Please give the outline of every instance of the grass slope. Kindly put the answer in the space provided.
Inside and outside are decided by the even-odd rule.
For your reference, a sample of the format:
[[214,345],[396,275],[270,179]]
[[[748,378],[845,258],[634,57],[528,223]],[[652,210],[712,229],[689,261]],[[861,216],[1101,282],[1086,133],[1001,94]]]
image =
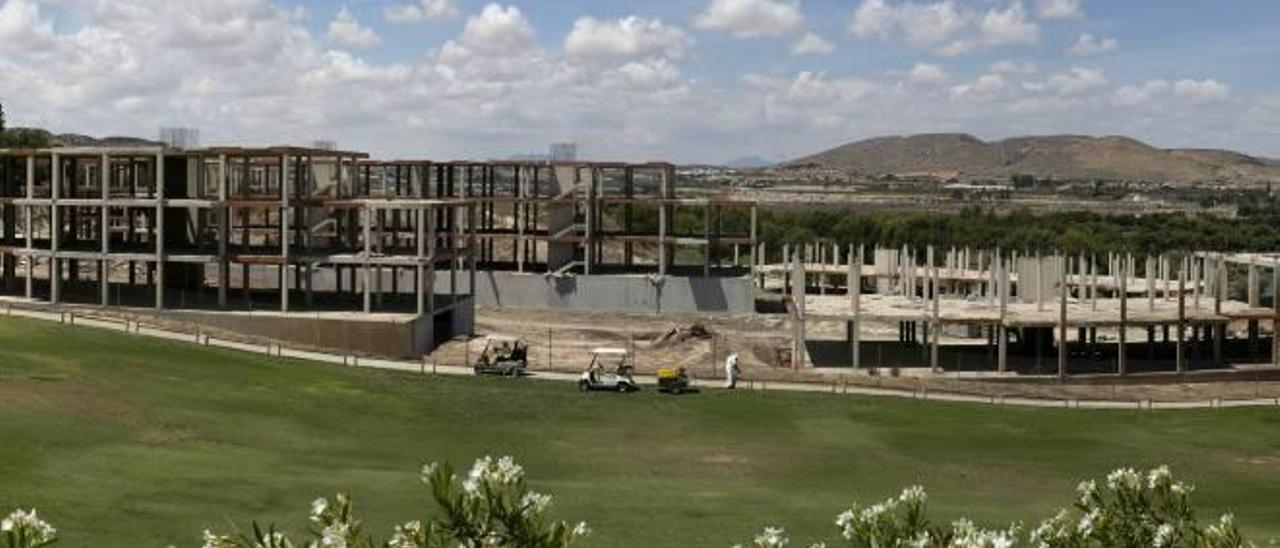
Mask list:
[[557,495],[556,516],[589,520],[595,531],[587,546],[723,546],[745,539],[765,523],[784,524],[801,540],[830,535],[833,515],[855,498],[871,502],[916,482],[929,488],[933,512],[944,519],[963,514],[991,524],[1038,520],[1071,500],[1075,482],[1122,465],[1147,466],[1166,463],[1201,487],[1196,496],[1206,515],[1232,509],[1253,536],[1280,536],[1280,413],[1273,409],[1172,412],[1124,412],[1033,410],[816,395],[707,392],[688,396],[578,394],[570,384],[496,379],[431,378],[294,362],[44,323],[0,318],[0,510],[34,505],[62,530],[66,546],[129,546],[194,545],[204,527],[224,529],[256,519],[304,529],[308,502],[318,495],[346,489],[377,531],[431,509],[415,471],[428,460],[447,459],[462,467],[486,453],[515,455],[528,467],[536,488]]

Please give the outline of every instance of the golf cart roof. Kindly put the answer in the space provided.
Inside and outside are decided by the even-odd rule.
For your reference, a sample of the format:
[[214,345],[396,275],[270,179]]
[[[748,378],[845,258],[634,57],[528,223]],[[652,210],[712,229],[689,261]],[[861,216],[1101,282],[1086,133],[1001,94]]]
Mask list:
[[516,336],[512,335],[500,334],[490,334],[486,336],[486,340],[493,342],[521,342],[523,338]]
[[619,355],[624,356],[628,354],[627,350],[620,348],[595,348],[591,350],[591,354],[598,355]]

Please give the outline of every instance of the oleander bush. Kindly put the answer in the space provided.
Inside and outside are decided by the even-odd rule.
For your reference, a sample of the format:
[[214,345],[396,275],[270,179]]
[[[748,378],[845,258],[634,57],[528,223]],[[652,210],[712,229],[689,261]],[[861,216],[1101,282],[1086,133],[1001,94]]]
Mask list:
[[[854,505],[837,516],[834,523],[839,533],[839,540],[831,543],[820,542],[810,546],[846,546],[856,548],[1004,548],[1027,546],[1039,548],[1232,548],[1255,545],[1244,540],[1229,513],[1207,524],[1196,519],[1190,499],[1193,486],[1175,480],[1167,467],[1162,466],[1143,474],[1128,468],[1115,470],[1101,483],[1091,480],[1080,483],[1077,489],[1077,500],[1025,534],[1021,525],[1015,524],[1003,530],[986,530],[963,518],[943,526],[931,523],[926,514],[927,493],[920,487],[909,487],[898,496],[870,506]],[[785,531],[777,527],[766,527],[752,542],[759,548],[780,548],[789,544]]]
[[[868,506],[854,504],[834,518],[836,540],[813,543],[810,547],[843,546],[854,548],[1012,548],[1019,545],[1040,548],[1233,548],[1257,546],[1243,538],[1230,513],[1206,523],[1196,517],[1191,500],[1194,486],[1175,480],[1168,468],[1162,466],[1143,473],[1128,468],[1116,469],[1102,481],[1089,480],[1078,484],[1076,501],[1028,531],[1016,523],[1004,529],[985,529],[964,518],[946,524],[932,523],[927,514],[927,492],[918,486],[905,489],[900,495]],[[590,532],[583,521],[573,525],[547,517],[552,497],[528,489],[523,468],[510,457],[494,459],[486,456],[476,461],[465,478],[458,476],[447,463],[426,465],[421,474],[438,508],[438,516],[399,524],[384,540],[377,539],[356,515],[353,501],[343,493],[313,501],[307,538],[293,539],[273,526],[254,523],[245,531],[229,533],[203,532],[203,548],[566,548]],[[17,510],[0,521],[0,548],[38,548],[56,543],[56,530],[32,511]],[[791,544],[784,528],[769,526],[748,543],[759,548],[781,548]]]

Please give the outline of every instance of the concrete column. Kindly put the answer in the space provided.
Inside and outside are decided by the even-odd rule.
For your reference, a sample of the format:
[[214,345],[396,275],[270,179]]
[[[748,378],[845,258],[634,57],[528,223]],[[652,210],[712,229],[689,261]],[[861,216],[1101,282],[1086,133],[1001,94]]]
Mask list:
[[164,154],[160,151],[155,158],[156,168],[155,172],[156,204],[155,212],[156,225],[153,231],[155,238],[155,308],[162,311],[164,307],[165,250],[164,217],[165,202],[164,173]]
[[[417,217],[417,286],[416,290],[417,296],[417,315],[426,314],[426,297],[430,288],[426,279],[426,245],[426,223],[428,223],[428,209],[416,209]],[[518,257],[525,254],[517,254]]]
[[[29,299],[33,298],[33,281],[35,265],[35,260],[33,240],[33,222],[32,217],[34,212],[33,205],[23,205],[24,217],[24,233],[26,252],[25,289],[25,297]],[[35,156],[32,152],[26,159],[26,175],[25,188],[27,200],[34,200],[35,172]]]
[[53,153],[51,157],[51,200],[49,224],[50,236],[50,264],[49,268],[50,290],[50,303],[57,304],[60,300],[61,278],[61,265],[58,255],[61,237],[60,223],[61,219],[59,204],[61,177],[61,159],[59,154]]
[[861,365],[860,357],[861,351],[860,345],[861,317],[861,271],[864,260],[864,247],[858,244],[855,257],[854,250],[850,248],[850,280],[849,284],[854,321],[852,325],[852,365],[854,369],[859,369]]
[[[227,308],[227,298],[230,279],[230,267],[228,259],[228,242],[230,235],[231,211],[227,203],[229,175],[227,171],[226,155],[219,155],[218,159],[217,210],[219,217],[218,242],[218,276],[219,282],[218,297],[218,305],[221,310]],[[339,160],[339,177],[341,177],[341,164]],[[340,285],[340,274],[337,279]]]
[[1096,311],[1097,309],[1098,297],[1098,277],[1099,265],[1096,256],[1091,256],[1089,262],[1090,278],[1089,282],[1090,286],[1089,290],[1090,298],[1090,304],[1091,310]]
[[371,252],[372,228],[371,224],[374,210],[366,205],[362,210],[364,214],[363,217],[363,241],[364,247],[363,251],[362,272],[363,310],[366,315],[372,311],[371,279],[370,270]]
[[931,370],[935,373],[940,372],[939,359],[939,349],[942,326],[940,320],[940,301],[939,284],[940,274],[937,266],[931,264],[930,268],[932,275],[931,291],[932,297],[931,332],[930,364]]
[[1156,272],[1158,268],[1156,261],[1153,257],[1148,256],[1146,260],[1146,278],[1147,286],[1148,308],[1153,311],[1155,306],[1156,284]]
[[667,213],[667,204],[661,204],[658,209],[659,218],[658,251],[658,275],[665,276],[668,268],[667,261],[668,256],[667,249],[667,226],[668,222]]
[[1117,373],[1122,376],[1127,375],[1127,340],[1128,314],[1127,310],[1128,306],[1127,283],[1129,275],[1127,267],[1121,266],[1118,272],[1120,308],[1119,312]]
[[287,155],[280,158],[281,181],[280,235],[281,245],[280,303],[280,312],[288,312],[290,308],[290,292],[291,288],[290,277],[292,270],[290,266],[290,244],[292,216],[292,209],[290,203],[291,194],[290,159]]
[[1185,352],[1185,342],[1186,312],[1185,308],[1186,300],[1185,290],[1186,280],[1186,271],[1184,269],[1179,271],[1178,288],[1178,322],[1176,328],[1176,363],[1178,374],[1186,374],[1187,368]]
[[1192,256],[1190,261],[1191,267],[1191,278],[1193,282],[1192,295],[1193,293],[1193,305],[1196,310],[1200,310],[1200,297],[1202,285],[1202,263],[1198,252]]
[[109,211],[108,202],[110,198],[109,182],[110,160],[108,155],[104,154],[101,156],[100,179],[100,194],[101,198],[100,217],[100,260],[99,264],[100,280],[100,306],[109,306],[109,291],[110,263],[108,259],[109,255]]
[[1069,286],[1067,282],[1067,273],[1066,260],[1062,259],[1059,268],[1060,275],[1059,292],[1060,311],[1059,322],[1058,367],[1058,375],[1060,380],[1065,380],[1067,376],[1067,358],[1068,354],[1067,349],[1067,296],[1069,292]]
[[[477,278],[477,257],[476,248],[478,244],[477,231],[478,228],[477,217],[478,210],[476,204],[471,204],[467,210],[468,219],[466,241],[467,248],[468,278],[469,283],[468,290],[468,295],[473,301],[476,294]],[[474,323],[472,321],[471,330],[467,335],[474,335]]]
[[1007,329],[1006,325],[1007,305],[1010,294],[1009,273],[1008,266],[998,260],[996,266],[999,270],[998,283],[996,289],[999,299],[999,322],[997,326],[997,370],[1001,373],[1006,373],[1008,369],[1007,364]]
[[1247,299],[1249,307],[1256,308],[1260,306],[1260,278],[1258,266],[1252,259],[1248,267],[1248,273],[1247,284],[1248,288]]
[[[986,264],[988,271],[989,280],[986,293],[988,305],[994,304],[997,297],[998,289],[1001,283],[997,272],[1001,267],[1001,253],[999,249],[996,249],[991,261]],[[980,253],[980,264],[982,261],[982,256]]]
[[806,323],[805,305],[806,287],[804,273],[804,266],[801,252],[797,251],[792,260],[791,292],[794,308],[796,312],[793,329],[793,342],[792,365],[793,369],[798,369],[804,366],[807,346],[806,341]]
[[1272,323],[1273,345],[1272,351],[1273,359],[1273,364],[1280,365],[1280,261],[1276,261],[1272,266],[1272,275],[1273,319]]
[[1038,251],[1035,258],[1035,269],[1036,281],[1035,286],[1036,288],[1034,296],[1038,312],[1044,311],[1044,293],[1043,289],[1044,283],[1044,269],[1043,258]]
[[1227,298],[1229,287],[1228,273],[1224,259],[1218,258],[1216,262],[1215,299],[1214,313],[1218,316],[1222,316],[1222,309],[1223,301]]

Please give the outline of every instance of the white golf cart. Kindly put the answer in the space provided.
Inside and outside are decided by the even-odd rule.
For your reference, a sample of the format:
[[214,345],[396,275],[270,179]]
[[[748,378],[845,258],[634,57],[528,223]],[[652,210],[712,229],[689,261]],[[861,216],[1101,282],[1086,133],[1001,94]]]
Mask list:
[[528,347],[524,340],[518,337],[508,335],[492,334],[486,337],[484,349],[473,364],[473,372],[478,375],[498,375],[518,377],[524,375],[527,365],[527,353]]
[[618,348],[597,348],[590,351],[591,360],[587,370],[582,373],[578,384],[580,391],[600,391],[631,392],[638,391],[639,387],[632,378],[633,365],[629,354],[626,350]]

